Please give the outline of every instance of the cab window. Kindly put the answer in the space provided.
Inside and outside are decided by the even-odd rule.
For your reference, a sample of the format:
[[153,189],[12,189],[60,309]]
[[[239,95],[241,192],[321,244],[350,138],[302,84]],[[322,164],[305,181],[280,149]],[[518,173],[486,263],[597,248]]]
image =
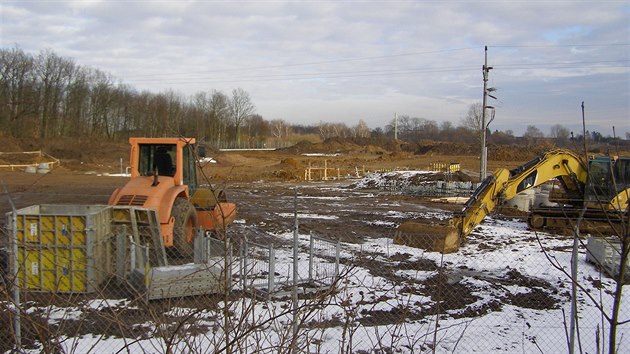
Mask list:
[[163,176],[174,176],[175,172],[176,150],[176,145],[172,144],[141,144],[139,148],[139,164],[138,169],[140,174],[144,176],[153,175],[157,170],[157,174]]

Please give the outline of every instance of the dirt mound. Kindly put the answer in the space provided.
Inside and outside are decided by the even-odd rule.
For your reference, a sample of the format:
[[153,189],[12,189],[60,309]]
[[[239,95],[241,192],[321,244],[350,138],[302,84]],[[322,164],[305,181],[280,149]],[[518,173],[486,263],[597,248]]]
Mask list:
[[453,143],[426,141],[421,141],[414,145],[407,146],[408,149],[412,149],[416,155],[443,155],[447,156],[454,155],[470,155],[479,154],[479,146],[477,145],[462,143]]
[[243,156],[242,154],[234,153],[229,154],[222,154],[214,156],[214,158],[217,162],[217,166],[227,167],[236,166],[257,166],[261,163],[258,159],[250,157]]
[[534,146],[527,148],[521,145],[499,145],[493,144],[488,146],[488,159],[503,161],[527,161],[542,155],[549,150],[549,147],[545,145]]
[[70,139],[60,140],[52,139],[43,144],[42,149],[51,155],[62,159],[79,160],[85,163],[91,163],[105,160],[112,161],[118,160],[122,158],[127,161],[129,157],[129,143],[124,143],[83,138],[81,139]]
[[336,138],[329,138],[322,142],[316,143],[305,141],[301,141],[293,146],[283,149],[280,151],[293,154],[300,154],[317,153],[326,154],[349,153],[357,152],[360,153],[383,154],[389,151],[381,146],[370,144],[370,140],[362,139]]
[[[450,142],[421,141],[413,146],[413,150],[416,155],[443,156],[463,156],[479,156],[480,147],[478,144],[474,144]],[[521,145],[506,145],[488,144],[488,159],[492,160],[507,161],[526,161],[540,155],[549,149],[549,146],[543,145],[535,146],[527,148]]]
[[[450,156],[464,156],[479,157],[480,147],[478,143],[470,143],[424,140],[414,142],[396,141],[392,139],[378,138],[331,138],[319,143],[302,141],[281,151],[291,154],[313,154],[317,153],[326,154],[352,154],[359,153],[386,156],[390,158],[404,157],[409,153],[419,156],[427,157]],[[505,161],[509,162],[520,161],[529,161],[554,147],[547,142],[541,142],[540,144],[532,146],[517,144],[508,145],[491,143],[488,144],[488,161]]]
[[304,165],[299,161],[293,158],[286,158],[281,160],[279,164],[275,166],[276,170],[272,172],[273,177],[290,180],[297,180],[303,177],[304,169]]

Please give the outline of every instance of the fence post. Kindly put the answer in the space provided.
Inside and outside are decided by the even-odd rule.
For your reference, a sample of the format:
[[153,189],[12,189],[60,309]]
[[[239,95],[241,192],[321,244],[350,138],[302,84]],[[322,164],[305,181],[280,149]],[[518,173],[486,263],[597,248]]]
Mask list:
[[248,245],[247,241],[243,241],[243,247],[241,247],[241,271],[242,285],[243,291],[245,291],[247,286],[246,278],[247,276],[247,271],[246,269],[248,265],[247,263],[248,253]]
[[136,245],[131,236],[129,236],[130,240],[130,248],[129,246],[130,252],[130,272],[133,272],[136,268]]
[[340,253],[340,242],[341,241],[337,240],[335,250],[335,278],[337,278],[339,274]]
[[275,251],[273,245],[270,245],[269,250],[269,256],[268,287],[268,292],[269,294],[273,291],[274,287],[275,265]]
[[127,225],[121,225],[117,228],[116,237],[116,269],[117,281],[120,285],[124,282],[125,276],[127,244],[127,233],[128,235]]
[[313,279],[313,263],[314,243],[314,239],[311,231],[310,236],[309,255],[309,281],[312,281]]
[[193,262],[197,264],[207,263],[209,259],[209,255],[210,243],[201,227],[199,227],[194,231],[195,235],[193,239]]
[[152,281],[152,275],[150,280],[150,261],[149,256],[150,248],[147,244],[147,246],[140,246],[144,251],[144,269],[143,267],[144,275],[144,283],[146,291],[145,292],[145,301],[147,301],[148,303],[150,292],[150,281]]
[[227,266],[225,270],[223,271],[227,272],[226,277],[227,282],[226,286],[228,286],[231,290],[232,286],[232,282],[233,256],[233,250],[232,245],[229,239],[227,239],[225,244],[226,248],[225,253],[228,258]]
[[[3,188],[9,200],[12,209],[11,228],[11,239],[12,251],[11,264],[14,278],[13,283],[14,306],[15,312],[14,322],[15,344],[15,348],[17,352],[22,352],[21,329],[21,310],[19,280],[19,259],[18,254],[19,250],[18,246],[17,229],[17,210],[13,201],[3,180],[2,182]],[[24,276],[24,284],[26,285],[27,280],[26,273]],[[24,234],[26,234],[26,230],[24,230]]]

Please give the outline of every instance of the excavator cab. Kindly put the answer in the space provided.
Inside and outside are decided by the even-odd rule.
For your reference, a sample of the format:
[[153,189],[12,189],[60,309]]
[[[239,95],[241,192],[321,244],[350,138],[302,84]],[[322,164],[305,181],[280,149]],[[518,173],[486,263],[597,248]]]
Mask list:
[[[628,201],[628,193],[627,189],[630,188],[630,158],[625,157],[619,158],[613,158],[605,156],[592,158],[589,162],[589,171],[584,200],[589,206],[595,208],[605,206],[610,203],[618,203],[622,200]],[[607,209],[623,210],[628,206],[622,203],[619,205],[610,204]]]
[[589,161],[589,173],[586,187],[585,202],[596,202],[599,200],[610,200],[611,195],[613,188],[612,181],[613,161],[607,157],[597,157]]

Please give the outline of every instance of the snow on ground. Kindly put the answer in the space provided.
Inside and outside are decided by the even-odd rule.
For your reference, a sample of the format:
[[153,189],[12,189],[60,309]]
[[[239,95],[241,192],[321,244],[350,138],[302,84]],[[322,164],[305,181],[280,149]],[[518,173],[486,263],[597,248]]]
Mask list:
[[[571,283],[563,272],[570,270],[572,238],[528,231],[523,221],[487,217],[456,253],[444,255],[393,243],[391,235],[366,239],[361,243],[341,243],[339,272],[342,276],[337,291],[323,303],[316,303],[312,313],[300,312],[300,347],[307,352],[335,353],[350,348],[352,352],[385,352],[418,353],[435,351],[439,353],[551,353],[567,351],[565,323],[569,323]],[[219,302],[217,307],[228,307],[233,318],[243,322],[227,334],[223,332],[224,313],[206,308],[173,306],[159,314],[171,319],[192,318],[183,328],[185,335],[175,338],[173,352],[195,352],[210,353],[220,349],[226,335],[237,335],[245,327],[258,323],[262,325],[239,341],[239,350],[246,352],[278,352],[277,345],[286,346],[285,340],[291,337],[292,318],[290,297],[286,292],[281,296],[264,299],[245,297],[229,303]],[[582,287],[577,297],[581,352],[597,353],[596,330],[604,331],[603,342],[607,343],[608,324],[601,320],[598,304],[610,315],[615,283],[585,261],[585,249],[580,247],[578,263],[578,282]],[[167,342],[163,334],[172,335],[172,325],[148,321],[135,323],[134,327],[142,334],[135,338],[123,338],[92,333],[58,339],[66,352],[163,352]],[[96,299],[77,307],[29,307],[27,313],[38,313],[51,324],[80,319],[88,312],[133,307],[127,300]],[[293,269],[293,251],[289,245],[276,249],[275,279],[278,285],[291,284]],[[311,235],[299,234],[298,274],[301,280],[309,279],[309,259],[307,253]],[[334,263],[324,245],[312,262],[316,274],[328,275]],[[630,353],[630,322],[619,326],[619,353]],[[392,225],[391,218],[407,218],[410,214],[392,211],[386,214],[388,220],[365,220],[375,225]],[[630,307],[624,299],[619,319],[630,320]],[[331,215],[300,213],[297,217],[327,220]],[[293,232],[272,235],[287,242],[293,240]],[[447,218],[439,212],[427,211],[425,217]],[[313,305],[313,299],[302,297],[299,305]],[[276,213],[281,218],[293,218],[293,213]],[[331,202],[342,202],[344,198],[330,198]],[[552,261],[562,269],[552,267]]]
[[391,171],[393,172],[381,173],[370,173],[354,185],[357,189],[372,188],[384,188],[393,181],[398,183],[396,184],[400,186],[408,186],[415,177],[424,175],[429,176],[435,174],[435,172],[429,171]]
[[[569,311],[569,283],[562,273],[550,266],[533,233],[526,230],[522,222],[491,219],[472,235],[468,243],[456,253],[446,255],[393,244],[388,237],[367,240],[364,244],[342,244],[341,259],[343,279],[336,304],[323,307],[307,320],[332,324],[316,331],[321,341],[309,349],[324,352],[337,352],[341,343],[352,343],[353,352],[369,351],[379,347],[392,347],[404,352],[424,352],[435,344],[437,352],[475,353],[505,353],[566,352],[564,320]],[[429,314],[414,316],[431,307],[437,299],[406,289],[415,284],[419,290],[426,285],[417,284],[437,275],[439,270],[401,269],[395,272],[399,279],[376,275],[373,269],[362,267],[357,259],[367,255],[375,262],[393,266],[392,256],[408,254],[407,262],[430,260],[443,266],[449,282],[470,288],[476,300],[461,309],[445,309],[440,316]],[[590,293],[603,303],[608,313],[611,306],[614,281],[602,278],[603,291],[599,291],[592,280],[601,278],[598,270],[587,262],[582,248],[579,259],[579,281],[585,287],[578,299],[583,351],[596,352],[594,333],[598,325],[602,326],[597,308],[585,294]],[[128,344],[131,352],[160,352],[166,343],[161,338],[127,339],[95,335],[65,339],[66,352],[113,352]],[[203,348],[205,353],[219,345],[214,338],[219,335],[221,318],[216,312],[177,307],[169,309],[164,315],[179,318],[193,312],[198,325],[214,328],[213,332],[193,335],[180,343],[175,352],[184,352],[192,348]],[[550,257],[569,270],[571,239],[540,233],[541,242]],[[280,342],[291,318],[290,313],[279,317],[285,325],[263,327],[264,335],[247,337],[244,345],[255,348]],[[248,304],[254,307],[252,317],[261,320],[275,315],[288,304],[286,299],[252,302],[246,298],[235,310],[248,308]],[[61,308],[52,306],[45,308],[29,308],[26,312],[41,311],[52,325],[64,320],[80,318],[82,309],[78,307]],[[557,304],[549,306],[524,305],[506,302],[511,296],[527,295],[533,291],[543,291]],[[292,269],[292,249],[282,248],[276,252],[278,282],[289,282]],[[87,303],[88,308],[99,310],[129,305],[127,300],[96,299]],[[403,322],[390,321],[377,315],[386,315],[397,309],[406,309],[408,318]],[[630,324],[621,325],[622,341],[619,353],[628,353],[627,336],[630,331]],[[301,278],[308,278],[308,260],[302,251],[298,266]],[[529,278],[519,286],[505,281],[512,273]],[[630,307],[622,306],[620,319],[630,319]],[[309,240],[308,235],[300,235],[300,244],[304,248]],[[291,240],[293,233],[276,235]],[[316,259],[317,263],[330,263],[329,259]],[[156,328],[152,322],[142,326]],[[446,292],[444,296],[457,296]]]
[[336,153],[303,153],[302,156],[315,157],[332,157],[339,156],[342,154]]

